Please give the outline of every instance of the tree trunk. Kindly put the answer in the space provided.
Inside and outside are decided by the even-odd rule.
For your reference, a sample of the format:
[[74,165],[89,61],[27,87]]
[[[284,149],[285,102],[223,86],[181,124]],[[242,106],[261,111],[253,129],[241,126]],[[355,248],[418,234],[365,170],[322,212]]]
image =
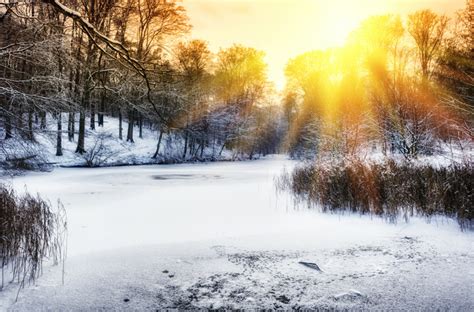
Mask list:
[[79,123],[79,127],[78,142],[76,150],[76,153],[82,154],[85,153],[85,113],[82,109],[80,112]]
[[15,114],[14,116],[18,116],[16,118],[16,129],[17,133],[19,133],[22,138],[25,138],[25,134],[23,122],[24,122],[23,117],[23,112],[21,106],[19,109],[18,115]]
[[196,147],[195,149],[194,137],[192,137],[188,140],[190,142],[188,143],[189,155],[192,157],[196,156],[195,155],[195,151]]
[[187,153],[188,141],[188,132],[189,131],[185,130],[185,136],[184,147],[183,155],[182,157],[184,161],[186,158]]
[[200,158],[201,158],[202,160],[204,151],[205,145],[205,141],[203,138],[201,144]]
[[106,91],[104,88],[104,91],[102,93],[101,101],[100,103],[98,115],[98,126],[103,127],[104,125],[104,119],[105,105],[106,95]]
[[129,110],[128,115],[128,125],[127,138],[127,142],[135,143],[134,142],[133,135],[134,121],[133,117],[134,114],[132,110]]
[[118,117],[119,119],[119,139],[122,140],[123,140],[123,134],[122,115],[121,109],[119,109]]
[[96,109],[95,104],[91,104],[90,122],[90,128],[91,130],[95,130],[95,119]]
[[82,105],[83,104],[79,114],[79,125],[78,142],[76,150],[76,153],[82,154],[85,153],[85,125],[86,121],[85,114],[85,108],[88,106],[90,93],[89,85],[90,84],[86,82],[84,89],[83,101]]
[[68,115],[68,139],[70,142],[74,141],[75,129],[75,114],[74,112],[70,112]]
[[29,110],[28,115],[28,129],[27,136],[30,141],[32,141],[34,140],[33,129],[33,111],[31,110]]
[[63,156],[62,147],[62,116],[60,112],[57,117],[57,137],[56,152],[56,156]]
[[143,118],[140,114],[139,119],[139,138],[142,139],[143,139]]
[[227,142],[225,141],[222,146],[218,155],[220,157],[222,154]]
[[46,112],[40,112],[40,129],[46,129]]
[[156,159],[159,153],[159,151],[162,139],[163,133],[163,131],[160,131],[159,139],[158,140],[157,147],[155,153],[152,158],[155,159]]
[[12,128],[11,117],[8,115],[9,113],[10,112],[6,112],[7,115],[5,117],[5,139],[8,139],[12,138]]
[[95,53],[94,45],[92,41],[90,41],[87,48],[86,53],[87,56],[86,59],[84,71],[82,73],[84,80],[81,108],[80,111],[79,122],[78,145],[77,143],[76,153],[82,154],[85,153],[85,128],[86,118],[85,116],[87,108],[91,107],[90,99],[91,91],[92,91],[91,86],[92,83],[90,77],[88,76]]

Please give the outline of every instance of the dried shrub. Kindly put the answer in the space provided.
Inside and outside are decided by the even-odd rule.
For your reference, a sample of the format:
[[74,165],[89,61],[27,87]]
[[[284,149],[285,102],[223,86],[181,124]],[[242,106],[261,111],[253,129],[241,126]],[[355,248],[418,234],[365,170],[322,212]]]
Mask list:
[[278,185],[279,189],[288,189],[300,200],[306,201],[311,205],[320,207],[324,211],[348,211],[385,217],[394,222],[401,216],[406,219],[416,214],[427,218],[437,215],[456,218],[463,229],[472,229],[474,216],[474,167],[472,161],[438,168],[428,165],[416,165],[411,162],[398,163],[392,159],[382,163],[368,163],[358,160],[345,160],[331,163],[317,163],[296,168],[291,174],[284,174],[280,179]]
[[17,282],[20,290],[28,283],[32,283],[41,275],[43,262],[46,258],[52,260],[54,264],[62,264],[64,270],[64,263],[66,256],[66,249],[67,227],[64,207],[58,201],[58,208],[54,212],[49,203],[38,196],[33,196],[29,194],[19,196],[10,188],[0,184],[0,261],[2,272],[0,291],[6,284],[5,278],[10,275],[11,277],[10,283]]
[[13,138],[6,140],[0,140],[0,167],[5,175],[15,175],[23,172],[24,171],[47,171],[51,169],[51,165],[48,161],[40,144],[33,142],[28,142]]
[[115,156],[118,152],[115,152],[108,146],[106,142],[112,139],[112,135],[107,133],[99,133],[95,138],[93,143],[82,156],[85,162],[85,167],[100,167],[106,164],[109,159]]

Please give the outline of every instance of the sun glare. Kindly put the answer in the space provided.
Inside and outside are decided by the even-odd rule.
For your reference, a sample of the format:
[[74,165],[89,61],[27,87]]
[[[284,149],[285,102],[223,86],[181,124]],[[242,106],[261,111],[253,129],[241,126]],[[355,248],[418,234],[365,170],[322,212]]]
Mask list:
[[348,35],[366,18],[372,15],[389,14],[407,14],[419,9],[430,8],[440,13],[450,14],[463,7],[465,0],[362,0],[358,1],[348,0],[336,0],[332,1],[318,0],[186,0],[182,2],[188,11],[193,27],[191,38],[206,38],[212,50],[217,51],[221,48],[226,48],[235,43],[239,43],[257,48],[266,52],[266,60],[269,65],[269,75],[279,89],[283,89],[285,82],[283,71],[289,56],[294,57],[302,53],[313,50],[341,46],[345,43]]

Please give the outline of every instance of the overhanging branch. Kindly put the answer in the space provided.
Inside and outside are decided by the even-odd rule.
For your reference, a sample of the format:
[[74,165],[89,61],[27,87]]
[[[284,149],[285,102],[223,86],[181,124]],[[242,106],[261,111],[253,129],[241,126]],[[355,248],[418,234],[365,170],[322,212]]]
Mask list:
[[62,14],[74,20],[84,31],[93,42],[97,46],[103,51],[103,49],[97,41],[97,39],[102,42],[128,64],[144,79],[147,87],[147,98],[158,117],[162,120],[164,120],[164,118],[153,101],[151,93],[152,92],[150,80],[148,78],[146,70],[138,60],[132,57],[129,50],[120,42],[112,39],[98,31],[91,23],[78,12],[71,9],[57,0],[41,0],[42,2],[50,5]]

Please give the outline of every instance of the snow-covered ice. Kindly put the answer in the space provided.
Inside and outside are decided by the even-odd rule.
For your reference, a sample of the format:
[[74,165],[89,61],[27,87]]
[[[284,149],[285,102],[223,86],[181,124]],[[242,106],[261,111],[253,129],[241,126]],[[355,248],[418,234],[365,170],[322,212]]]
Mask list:
[[[460,231],[455,221],[437,218],[430,223],[416,218],[407,223],[389,224],[382,220],[364,216],[323,214],[295,206],[291,196],[275,192],[274,179],[284,167],[291,168],[295,164],[281,157],[272,157],[259,161],[88,169],[59,168],[50,173],[33,173],[10,181],[16,189],[39,193],[53,202],[59,197],[67,209],[69,233],[65,286],[61,284],[61,268],[48,265],[38,283],[24,289],[15,304],[16,286],[12,285],[0,294],[0,309],[19,311],[52,310],[154,310],[162,308],[272,308],[276,309],[305,308],[397,310],[474,310],[474,233]],[[318,264],[319,271],[299,262]]]

